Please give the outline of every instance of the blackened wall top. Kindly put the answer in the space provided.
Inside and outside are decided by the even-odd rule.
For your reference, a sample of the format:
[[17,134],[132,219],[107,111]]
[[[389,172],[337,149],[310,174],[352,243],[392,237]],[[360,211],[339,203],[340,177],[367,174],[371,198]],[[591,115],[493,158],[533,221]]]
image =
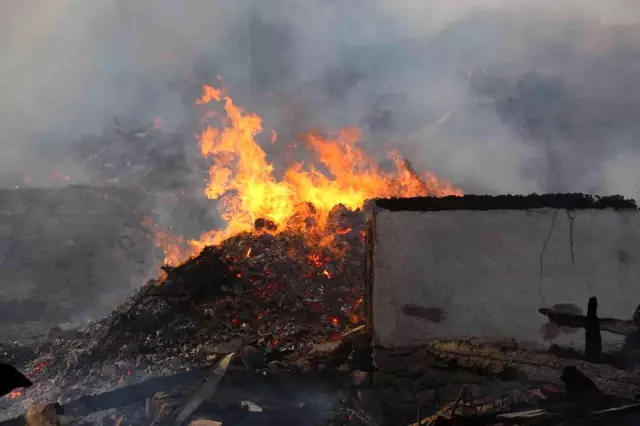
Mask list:
[[549,208],[570,210],[593,209],[638,210],[636,201],[617,195],[603,197],[585,194],[558,194],[505,195],[494,196],[486,195],[473,195],[438,197],[391,198],[385,199],[374,199],[374,205],[378,208],[393,211],[432,211],[455,210],[523,210]]

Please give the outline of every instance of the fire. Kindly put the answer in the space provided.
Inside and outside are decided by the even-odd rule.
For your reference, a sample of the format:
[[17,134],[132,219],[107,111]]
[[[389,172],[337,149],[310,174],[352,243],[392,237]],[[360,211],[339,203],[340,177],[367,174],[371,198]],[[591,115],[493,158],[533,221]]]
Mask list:
[[151,218],[145,218],[144,223],[147,227],[152,228],[155,238],[155,243],[158,248],[161,249],[165,256],[163,263],[166,265],[177,265],[186,259],[184,249],[185,242],[183,238],[178,236],[174,236],[168,232],[159,229],[157,225],[154,224]]
[[320,254],[316,253],[309,255],[307,259],[311,264],[317,267],[321,267],[322,266],[322,262]]
[[11,391],[8,395],[8,398],[13,399],[19,398],[20,397],[24,395],[24,390],[22,389],[18,389],[20,390],[15,390]]
[[[203,130],[198,136],[201,154],[212,161],[205,193],[208,198],[218,200],[222,216],[227,223],[225,228],[204,233],[199,239],[187,241],[191,249],[187,252],[177,252],[174,239],[167,245],[168,236],[162,236],[158,245],[170,247],[165,260],[168,264],[176,264],[197,253],[207,245],[217,245],[229,237],[245,232],[254,232],[256,221],[260,219],[267,225],[260,231],[274,234],[285,231],[299,232],[319,247],[330,247],[336,235],[345,235],[351,232],[350,228],[339,229],[332,234],[329,228],[329,212],[340,204],[350,210],[362,208],[366,200],[381,197],[442,196],[462,193],[449,184],[440,180],[430,173],[419,174],[397,153],[390,154],[396,168],[391,172],[384,171],[359,147],[360,131],[354,128],[345,129],[330,137],[311,134],[306,137],[306,147],[315,156],[316,164],[294,162],[279,179],[274,174],[274,167],[255,138],[262,132],[262,120],[258,115],[246,112],[234,104],[233,100],[225,91],[204,85],[202,96],[194,103],[204,108],[212,102],[222,103],[225,114],[222,118],[212,111],[205,111]],[[274,129],[271,135],[270,143],[276,142],[277,134]]]
[[352,230],[353,229],[349,227],[349,228],[340,229],[336,230],[336,234],[339,235],[345,235],[349,234]]
[[222,92],[221,90],[218,90],[210,86],[204,86],[204,89],[202,97],[196,101],[196,105],[209,103],[215,101],[219,102],[221,100]]

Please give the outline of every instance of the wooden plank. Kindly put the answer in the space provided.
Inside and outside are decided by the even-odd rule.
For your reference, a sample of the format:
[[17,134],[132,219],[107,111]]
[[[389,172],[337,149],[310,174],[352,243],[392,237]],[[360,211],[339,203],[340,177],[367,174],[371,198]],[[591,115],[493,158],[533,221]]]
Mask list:
[[175,413],[173,417],[168,417],[170,420],[161,424],[170,425],[181,426],[197,409],[204,401],[212,397],[218,385],[224,377],[229,366],[235,357],[235,352],[226,356],[218,363],[213,372],[196,390]]
[[[567,313],[556,312],[547,308],[542,308],[537,311],[543,315],[548,317],[550,321],[560,326],[574,328],[586,328],[587,320],[587,316]],[[640,328],[634,324],[633,320],[623,320],[612,318],[599,318],[601,331],[606,331],[615,334],[626,336],[634,332],[638,332]]]

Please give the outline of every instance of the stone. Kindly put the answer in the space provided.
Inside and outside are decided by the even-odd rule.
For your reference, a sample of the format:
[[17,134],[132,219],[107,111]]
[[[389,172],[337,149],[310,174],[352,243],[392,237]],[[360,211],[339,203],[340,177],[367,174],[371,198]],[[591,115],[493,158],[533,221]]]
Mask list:
[[329,342],[319,343],[313,345],[308,355],[314,356],[323,355],[328,355],[334,352],[339,349],[342,344],[342,341],[333,341]]
[[279,366],[277,361],[272,361],[267,364],[267,370],[270,374],[274,374],[278,373],[279,369]]

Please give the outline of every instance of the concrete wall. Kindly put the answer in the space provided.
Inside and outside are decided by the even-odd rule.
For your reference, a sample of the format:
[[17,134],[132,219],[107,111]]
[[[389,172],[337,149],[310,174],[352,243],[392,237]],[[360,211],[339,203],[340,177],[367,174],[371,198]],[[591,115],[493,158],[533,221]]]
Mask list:
[[89,316],[95,317],[109,312],[135,288],[139,287],[148,278],[154,264],[154,238],[142,225],[143,218],[150,215],[152,205],[146,198],[136,191],[85,187],[70,187],[56,190],[34,189],[0,190],[0,330],[10,324],[33,322],[50,325]]
[[[391,211],[376,207],[374,214],[371,307],[374,332],[379,344],[386,347],[403,347],[423,344],[433,339],[477,338],[492,340],[510,339],[547,344],[551,342],[583,348],[584,333],[549,329],[544,318],[537,312],[538,308],[560,304],[575,304],[585,312],[589,296],[598,296],[600,317],[630,318],[640,301],[640,214],[635,210],[590,209],[571,211],[546,208],[523,210],[503,210]],[[603,332],[606,346],[616,344],[620,339]]]

